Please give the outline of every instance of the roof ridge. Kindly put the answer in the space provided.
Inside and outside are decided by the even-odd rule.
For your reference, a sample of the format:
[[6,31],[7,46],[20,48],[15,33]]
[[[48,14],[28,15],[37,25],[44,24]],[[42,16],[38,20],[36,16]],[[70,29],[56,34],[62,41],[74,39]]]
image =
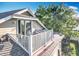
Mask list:
[[13,10],[2,12],[0,14],[9,12],[16,11],[20,11],[25,9],[27,8],[24,8],[20,9]]

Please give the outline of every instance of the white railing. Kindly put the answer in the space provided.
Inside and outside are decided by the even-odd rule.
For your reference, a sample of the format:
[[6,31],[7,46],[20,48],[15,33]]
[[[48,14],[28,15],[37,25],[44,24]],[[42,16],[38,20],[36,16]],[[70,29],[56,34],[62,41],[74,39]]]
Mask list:
[[30,51],[29,50],[29,46],[30,42],[29,42],[31,37],[29,36],[22,35],[16,34],[8,34],[15,40],[13,41],[17,41],[15,42],[20,45],[25,51],[29,53]]
[[48,30],[48,31],[37,34],[32,36],[32,45],[33,49],[32,47],[32,52],[36,50],[42,46],[50,40],[52,40],[53,36],[53,30]]
[[14,38],[16,42],[18,42],[20,45],[21,46],[26,50],[27,50],[28,53],[31,53],[36,50],[42,46],[50,40],[52,40],[53,36],[53,30],[47,30],[49,31],[42,32],[35,35],[25,36],[27,35],[14,34],[10,34],[10,36]]
[[30,36],[21,35],[17,35],[18,39],[18,41],[29,53],[29,46],[30,42],[29,42],[31,38]]

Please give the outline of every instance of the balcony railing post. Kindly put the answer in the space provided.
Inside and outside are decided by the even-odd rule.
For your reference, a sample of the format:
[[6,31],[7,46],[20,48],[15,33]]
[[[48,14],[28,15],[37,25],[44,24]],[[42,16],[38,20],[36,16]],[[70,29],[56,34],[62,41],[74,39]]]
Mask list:
[[53,34],[52,29],[51,31],[51,41],[53,37],[52,38]]
[[54,37],[53,28],[52,31],[52,40]]
[[32,53],[32,35],[30,35],[29,44],[29,54],[31,57]]
[[[44,32],[44,45],[46,42],[46,32]],[[44,46],[46,46],[45,44]]]

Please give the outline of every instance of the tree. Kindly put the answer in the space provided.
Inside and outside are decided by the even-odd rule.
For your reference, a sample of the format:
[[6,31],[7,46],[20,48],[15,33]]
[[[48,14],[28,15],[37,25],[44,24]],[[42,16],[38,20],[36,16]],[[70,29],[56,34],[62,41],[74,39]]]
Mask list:
[[75,13],[73,9],[71,9],[63,4],[55,5],[56,4],[51,4],[48,6],[39,6],[38,9],[37,9],[35,14],[39,19],[48,29],[52,29],[53,27],[54,32],[56,32],[61,33],[65,35],[66,39],[71,40],[69,39],[73,36],[76,37],[74,36],[79,36],[79,32],[73,30],[78,24],[75,18],[73,17],[72,17]]
[[73,9],[71,9],[63,4],[58,5],[54,5],[52,4],[46,7],[47,6],[39,6],[35,14],[39,19],[40,21],[41,19],[41,21],[48,29],[52,29],[53,28],[55,32],[59,32],[60,34],[60,32],[66,36],[71,36],[73,33],[73,27],[74,29],[77,25],[77,23],[75,19],[75,18],[72,17],[75,13]]

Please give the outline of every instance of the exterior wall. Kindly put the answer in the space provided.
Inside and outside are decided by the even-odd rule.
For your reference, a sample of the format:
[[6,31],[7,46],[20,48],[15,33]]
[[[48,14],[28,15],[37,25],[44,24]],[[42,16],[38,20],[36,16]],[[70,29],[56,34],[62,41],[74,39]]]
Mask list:
[[32,33],[37,30],[38,31],[42,31],[43,29],[43,27],[39,25],[36,21],[32,21]]
[[16,19],[10,19],[12,20],[5,21],[5,22],[0,24],[0,34],[6,34],[7,33],[16,34]]
[[20,15],[30,16],[28,17],[33,17],[29,12],[25,12]]

